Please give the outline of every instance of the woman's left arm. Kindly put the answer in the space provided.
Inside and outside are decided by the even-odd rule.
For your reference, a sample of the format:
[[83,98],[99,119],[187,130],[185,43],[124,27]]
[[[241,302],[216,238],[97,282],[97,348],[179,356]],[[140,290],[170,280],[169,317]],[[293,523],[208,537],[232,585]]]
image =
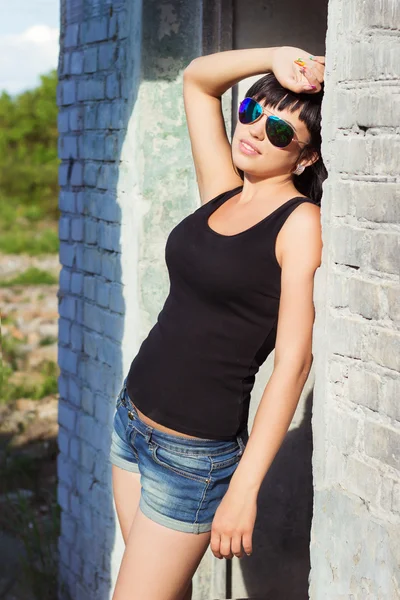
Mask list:
[[213,554],[218,558],[230,558],[234,555],[239,557],[243,556],[242,546],[247,554],[252,553],[252,535],[257,511],[256,504],[260,486],[283,441],[293,417],[301,394],[312,365],[312,337],[315,314],[313,300],[315,270],[321,265],[322,245],[320,210],[318,206],[305,202],[292,212],[281,231],[282,237],[281,276],[281,290],[273,371],[263,394],[255,416],[251,433],[241,460],[232,478],[228,489],[217,510],[213,520],[210,545]]

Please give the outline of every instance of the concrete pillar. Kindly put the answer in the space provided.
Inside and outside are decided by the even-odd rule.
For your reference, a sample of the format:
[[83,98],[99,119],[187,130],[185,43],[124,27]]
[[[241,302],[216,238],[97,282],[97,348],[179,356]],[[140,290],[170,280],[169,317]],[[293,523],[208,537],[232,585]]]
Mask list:
[[399,233],[400,211],[398,178],[399,134],[399,79],[400,19],[398,2],[389,0],[383,4],[368,0],[361,5],[355,0],[330,0],[329,8],[325,99],[323,109],[323,154],[329,173],[322,202],[323,264],[318,272],[317,285],[315,339],[315,373],[313,435],[314,508],[311,543],[311,568],[309,594],[310,599],[384,599],[400,597],[400,410],[400,338]]

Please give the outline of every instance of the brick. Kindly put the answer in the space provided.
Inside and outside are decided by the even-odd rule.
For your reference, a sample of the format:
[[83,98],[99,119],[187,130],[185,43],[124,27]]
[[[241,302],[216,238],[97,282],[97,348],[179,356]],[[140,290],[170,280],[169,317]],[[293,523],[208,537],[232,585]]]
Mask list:
[[118,141],[118,137],[115,133],[111,133],[105,136],[104,155],[104,159],[112,161],[118,159],[119,155]]
[[347,191],[351,202],[354,207],[354,213],[356,218],[379,223],[398,223],[400,220],[400,191],[397,184],[385,182],[352,182],[341,189],[341,195]]
[[365,250],[370,247],[370,233],[362,229],[357,229],[347,225],[342,225],[334,228],[332,233],[335,237],[335,242],[332,247],[332,259],[337,263],[354,267],[359,267],[363,265],[365,260]]
[[400,431],[397,431],[382,424],[372,422],[367,420],[364,424],[365,432],[365,437],[364,442],[366,455],[376,459],[383,463],[400,470],[400,456],[399,452],[400,444]]
[[337,81],[366,80],[375,81],[380,79],[385,80],[400,78],[399,64],[397,58],[399,54],[399,42],[394,35],[392,39],[383,38],[377,39],[372,45],[368,38],[359,40],[355,39],[352,43],[348,43],[345,48],[343,58],[336,65],[336,71],[335,76]]
[[96,244],[97,242],[97,229],[98,225],[96,220],[91,219],[86,219],[84,225],[84,238],[86,243],[89,244]]
[[82,467],[91,473],[93,471],[96,458],[96,452],[94,448],[84,441],[82,443],[81,461]]
[[373,467],[360,460],[353,456],[348,456],[345,464],[344,475],[341,484],[348,492],[353,493],[365,500],[377,505],[377,499],[378,493],[381,487],[381,478],[378,471]]
[[400,246],[399,242],[400,238],[399,234],[385,231],[381,233],[375,233],[371,235],[370,257],[371,267],[378,271],[398,275],[400,264],[399,258],[400,254]]
[[59,157],[62,159],[78,159],[78,149],[77,136],[65,135],[60,137],[58,145],[59,149]]
[[113,119],[113,112],[114,108],[113,103],[107,102],[103,102],[98,106],[97,119],[97,129],[107,129],[112,127]]
[[104,222],[100,222],[98,228],[98,243],[100,247],[106,250],[112,251],[116,251],[120,250],[120,226]]
[[84,49],[83,69],[85,73],[93,73],[97,71],[97,54],[98,50],[97,47],[92,47]]
[[[102,103],[98,105],[92,103],[84,105],[84,126],[86,130],[96,129],[97,111],[101,107]],[[86,131],[84,135],[87,135]]]
[[60,263],[65,266],[70,267],[74,266],[75,252],[75,247],[65,242],[60,243],[59,253]]
[[97,283],[96,294],[96,302],[99,306],[104,307],[108,307],[109,305],[109,298],[110,294],[109,283],[107,282],[103,282],[99,280]]
[[106,81],[106,96],[108,99],[112,99],[117,98],[120,96],[120,83],[118,74],[114,72],[107,76]]
[[96,360],[98,353],[98,349],[101,344],[101,336],[91,331],[84,331],[84,351],[90,356]]
[[61,428],[59,428],[58,437],[58,445],[60,452],[68,456],[69,454],[69,436],[65,430]]
[[91,390],[86,387],[85,386],[82,390],[82,409],[87,413],[92,416],[94,415],[94,394]]
[[348,371],[348,397],[350,401],[370,409],[379,413],[380,397],[381,397],[382,383],[381,377],[376,373],[371,372],[368,370],[352,366]]
[[78,355],[71,350],[63,347],[60,347],[59,351],[58,360],[60,368],[72,374],[77,374]]
[[58,503],[64,512],[69,510],[69,490],[66,485],[60,482],[57,486],[57,499]]
[[368,328],[363,347],[361,358],[366,361],[372,361],[384,367],[393,369],[396,371],[400,371],[400,333],[379,328],[373,328],[372,326]]
[[68,268],[62,267],[60,271],[59,278],[59,289],[64,292],[70,290],[71,278],[71,272]]
[[57,122],[58,132],[61,133],[65,133],[69,131],[69,114],[66,110],[62,110],[58,112],[57,118]]
[[58,339],[60,343],[61,344],[68,345],[70,341],[70,330],[71,324],[68,320],[60,318],[58,321]]
[[400,150],[400,143],[396,136],[388,134],[384,136],[369,135],[347,136],[339,137],[334,140],[332,150],[334,158],[333,160],[335,169],[343,173],[366,175],[396,175],[398,167],[396,157]]
[[61,211],[74,213],[76,210],[76,200],[74,192],[69,192],[62,189],[59,194],[59,207]]
[[76,86],[74,80],[70,80],[66,81],[59,82],[59,86],[61,95],[61,104],[65,106],[71,105],[75,104],[76,100]]
[[59,312],[60,316],[73,321],[75,317],[76,311],[76,299],[71,296],[64,296],[60,299],[59,306]]
[[118,313],[123,314],[125,313],[125,303],[123,295],[123,286],[119,284],[110,284],[110,298],[109,305],[111,310]]
[[84,159],[95,160],[103,160],[104,156],[104,136],[101,134],[88,132],[84,137],[83,141],[82,156]]
[[392,285],[390,286],[382,286],[382,289],[385,294],[387,302],[388,310],[388,315],[391,320],[395,322],[400,322],[400,285]]
[[68,379],[64,374],[60,374],[58,378],[58,388],[60,396],[64,398],[68,398],[69,397],[68,386]]
[[103,333],[103,314],[100,308],[93,304],[86,302],[84,304],[84,321],[86,326],[90,329],[99,333]]
[[58,182],[60,186],[64,186],[68,185],[69,181],[68,182],[69,172],[69,163],[67,162],[62,162],[64,163],[60,163],[58,173]]
[[60,401],[58,407],[58,423],[68,431],[73,432],[75,428],[76,420],[76,415],[75,411],[71,408],[64,402]]
[[98,422],[103,425],[108,425],[110,422],[115,410],[114,406],[110,403],[108,398],[101,394],[96,394],[95,399],[95,417]]
[[349,292],[349,308],[352,313],[356,313],[367,319],[373,319],[377,320],[383,316],[382,311],[381,292],[380,285],[369,281],[364,281],[358,278],[351,278],[348,280]]
[[68,240],[69,238],[69,229],[70,221],[69,217],[65,216],[61,216],[59,220],[59,238],[62,240]]
[[95,300],[96,292],[96,280],[93,276],[85,275],[84,278],[84,297],[94,301]]
[[73,463],[63,454],[59,453],[57,457],[58,477],[59,481],[63,483],[70,489],[74,488],[75,482],[75,472]]
[[76,51],[71,53],[70,68],[70,70],[71,74],[75,75],[79,75],[83,73],[83,52],[81,51]]
[[84,168],[84,181],[85,185],[92,187],[96,187],[100,167],[99,163],[86,161]]
[[327,436],[331,443],[335,445],[339,450],[345,454],[352,453],[357,449],[357,440],[359,421],[356,416],[354,416],[342,410],[338,410],[332,407],[329,411],[329,414],[327,428]]
[[120,340],[117,340],[117,342],[113,342],[112,340],[103,337],[99,342],[98,347],[98,357],[101,362],[103,362],[113,368],[117,360],[121,355],[121,349]]
[[68,25],[65,30],[64,46],[67,48],[76,46],[78,45],[79,25],[80,24],[71,24],[73,25]]
[[82,219],[81,218],[71,219],[71,236],[74,241],[83,241],[84,237],[84,224]]
[[339,317],[331,321],[330,332],[331,352],[343,356],[347,356],[353,358],[361,358],[363,337],[365,332],[365,328],[364,324],[354,319],[351,319],[347,317]]
[[69,113],[69,126],[72,132],[73,131],[81,131],[83,128],[83,108],[82,106],[79,106],[72,108]]
[[116,60],[117,52],[117,44],[110,42],[109,43],[100,45],[99,48],[99,70],[106,70],[111,68],[114,64]]
[[78,101],[99,100],[104,99],[105,95],[105,80],[100,78],[96,79],[92,78],[87,80],[80,80],[78,83]]
[[84,253],[83,257],[84,261],[84,269],[87,273],[91,273],[100,274],[101,272],[101,256],[97,248],[84,247]]
[[83,344],[83,334],[82,329],[79,325],[73,324],[71,327],[71,347],[73,350],[78,352],[82,350]]
[[91,19],[82,23],[81,27],[81,31],[80,40],[81,44],[88,44],[101,41],[106,40],[108,36],[108,19],[105,17],[98,19]]
[[83,166],[81,162],[76,162],[76,160],[73,164],[71,174],[71,182],[70,180],[71,185],[76,186],[81,186],[83,183]]
[[381,407],[384,412],[390,417],[400,422],[400,404],[399,400],[400,396],[400,377],[398,376],[396,377],[388,377],[384,382],[383,388],[381,394]]
[[84,279],[83,273],[81,273],[73,272],[71,278],[71,292],[74,294],[80,295],[82,293],[83,289],[83,277]]
[[72,545],[74,543],[76,534],[76,526],[77,528],[76,522],[67,512],[63,511],[61,514],[61,528],[62,534],[68,542],[68,543]]
[[106,163],[101,166],[99,177],[97,183],[97,187],[104,190],[111,189],[111,190],[116,188],[118,180],[118,167],[116,164],[112,164]]
[[105,335],[117,341],[120,341],[122,337],[124,329],[124,319],[122,315],[107,312],[103,310],[103,331]]

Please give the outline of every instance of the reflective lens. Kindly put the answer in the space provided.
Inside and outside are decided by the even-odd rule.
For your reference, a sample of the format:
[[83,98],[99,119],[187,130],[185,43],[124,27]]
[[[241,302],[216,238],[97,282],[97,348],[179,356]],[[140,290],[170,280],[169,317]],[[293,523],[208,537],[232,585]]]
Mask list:
[[[267,116],[266,129],[267,136],[271,143],[276,146],[282,148],[290,144],[294,136],[294,132],[290,125],[278,117],[274,116]],[[239,121],[244,124],[250,124],[263,114],[263,106],[251,98],[246,98],[240,103],[239,110]]]

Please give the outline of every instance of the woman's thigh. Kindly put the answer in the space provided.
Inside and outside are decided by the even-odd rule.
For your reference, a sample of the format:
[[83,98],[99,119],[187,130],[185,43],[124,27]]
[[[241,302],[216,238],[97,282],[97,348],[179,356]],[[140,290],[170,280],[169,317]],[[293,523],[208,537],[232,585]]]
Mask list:
[[128,536],[135,516],[139,505],[141,489],[140,478],[140,474],[135,472],[131,472],[123,469],[113,464],[112,467],[112,474],[113,492],[117,514],[122,534],[125,544],[127,543]]
[[210,532],[198,534],[188,533],[172,529],[157,523],[145,516],[139,508],[135,516],[129,533],[112,600],[182,600],[193,576],[209,544],[210,538]]

